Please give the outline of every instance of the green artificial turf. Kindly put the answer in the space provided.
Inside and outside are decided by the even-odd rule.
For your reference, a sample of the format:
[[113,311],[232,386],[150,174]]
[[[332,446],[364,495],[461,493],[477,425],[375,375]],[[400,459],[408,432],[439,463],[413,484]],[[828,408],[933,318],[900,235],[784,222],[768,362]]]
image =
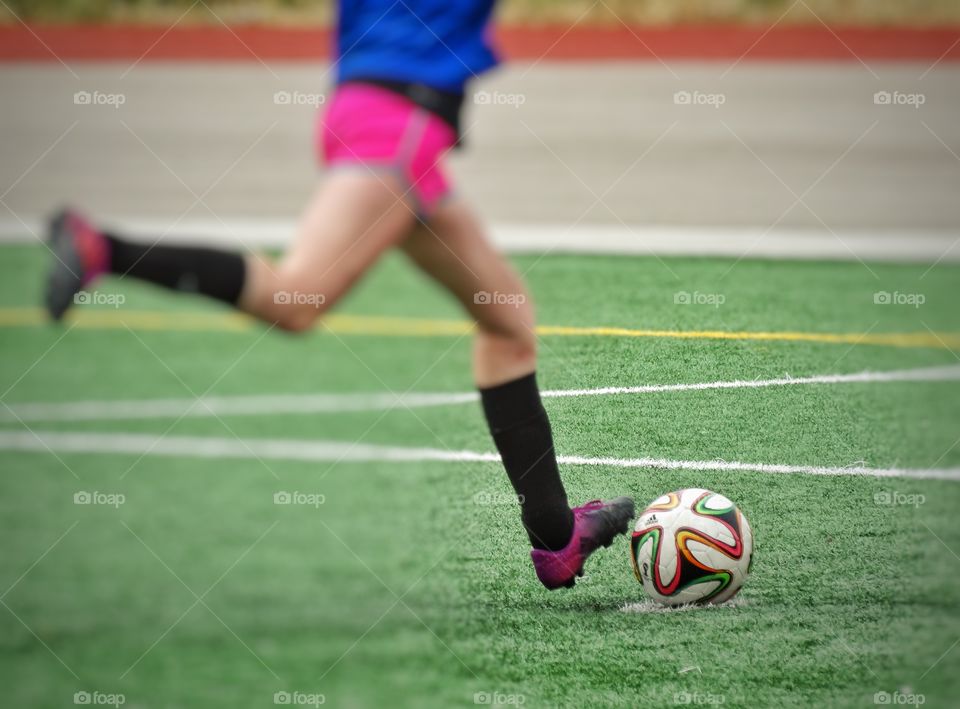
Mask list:
[[[873,706],[877,692],[923,695],[926,706],[954,706],[960,687],[960,532],[956,523],[960,482],[570,466],[563,471],[573,501],[630,493],[642,504],[669,490],[702,485],[737,501],[756,531],[755,571],[735,604],[680,612],[630,612],[643,595],[632,574],[626,540],[595,556],[575,590],[547,593],[536,583],[506,477],[495,463],[318,462],[0,451],[0,686],[5,707],[63,707],[80,691],[123,694],[127,707],[273,707],[275,692],[298,692],[332,707],[450,707],[486,701],[527,705],[652,707],[710,703],[728,706]],[[960,467],[960,382],[902,382],[680,392],[547,400],[560,454],[831,466]],[[470,390],[470,338],[315,335],[294,338],[256,328],[240,332],[181,332],[0,327],[0,400],[5,403],[188,397],[198,395]],[[552,256],[522,256],[543,324],[684,330],[957,333],[959,268],[896,265]],[[553,389],[802,376],[957,364],[958,356],[947,348],[687,339],[546,336],[541,341],[540,384]],[[337,441],[475,451],[493,450],[476,403],[408,411],[142,420],[29,423],[36,430]],[[397,258],[387,258],[344,305],[344,314],[459,319],[457,308]],[[45,261],[42,249],[10,246],[0,249],[0,308],[35,305]],[[212,312],[216,307],[135,284],[112,282],[101,290],[125,294],[124,309]],[[274,505],[278,490],[323,494],[319,507]],[[922,307],[874,304],[876,291],[924,294]],[[73,504],[77,491],[124,494],[120,507]],[[724,295],[721,307],[674,304],[678,291]],[[878,505],[884,494],[920,504]],[[25,430],[8,419],[1,430]]]

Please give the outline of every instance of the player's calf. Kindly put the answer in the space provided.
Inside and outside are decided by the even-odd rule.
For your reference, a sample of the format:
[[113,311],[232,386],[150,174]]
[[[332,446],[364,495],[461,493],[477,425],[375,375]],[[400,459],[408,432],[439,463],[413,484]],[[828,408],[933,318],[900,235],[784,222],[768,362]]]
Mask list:
[[99,229],[77,211],[65,208],[51,219],[48,229],[48,244],[55,257],[47,279],[45,303],[52,318],[60,320],[74,301],[74,296],[85,286],[105,274],[112,274],[121,278],[129,276],[173,290],[200,294],[236,306],[246,278],[246,266],[243,256],[223,250],[131,241]]
[[311,271],[276,265],[260,255],[244,255],[217,249],[132,241],[99,229],[77,211],[65,208],[51,219],[48,230],[48,243],[54,257],[47,281],[45,302],[52,319],[60,320],[71,306],[77,293],[103,275],[128,276],[175,291],[203,295],[244,311],[289,332],[302,332],[311,329],[336,298],[334,293],[326,293],[317,287]]
[[577,576],[582,576],[586,559],[599,548],[609,546],[616,535],[626,533],[634,512],[633,501],[625,497],[606,502],[594,501],[571,510],[559,472],[549,420],[542,404],[533,373],[498,386],[480,389],[484,412],[507,474],[520,502],[522,522],[533,547],[531,556],[538,579],[550,590],[573,586]]

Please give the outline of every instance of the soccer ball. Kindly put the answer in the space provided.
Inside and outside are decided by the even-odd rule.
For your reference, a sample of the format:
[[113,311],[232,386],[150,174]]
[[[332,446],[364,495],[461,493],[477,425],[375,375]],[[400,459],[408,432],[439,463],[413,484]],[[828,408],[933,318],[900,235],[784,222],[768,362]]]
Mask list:
[[651,502],[638,519],[631,541],[631,556],[635,575],[647,594],[654,600],[668,606],[696,603],[714,604],[728,601],[739,591],[751,569],[753,542],[752,531],[746,518],[728,498],[705,489],[691,488],[668,493]]

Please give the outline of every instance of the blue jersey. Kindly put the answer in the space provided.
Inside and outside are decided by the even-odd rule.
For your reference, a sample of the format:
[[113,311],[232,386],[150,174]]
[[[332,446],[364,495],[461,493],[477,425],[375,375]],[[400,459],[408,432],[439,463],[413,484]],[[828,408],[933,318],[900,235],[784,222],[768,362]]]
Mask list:
[[495,0],[340,0],[337,39],[338,83],[355,79],[377,79],[416,83],[449,92],[462,93],[467,80],[498,64],[488,39],[488,29]]

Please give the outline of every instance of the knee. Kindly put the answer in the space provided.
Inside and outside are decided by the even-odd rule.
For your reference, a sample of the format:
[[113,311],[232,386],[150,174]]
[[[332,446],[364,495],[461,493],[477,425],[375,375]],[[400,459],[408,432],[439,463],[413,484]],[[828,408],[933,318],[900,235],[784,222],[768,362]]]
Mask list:
[[283,331],[293,334],[307,332],[313,328],[321,314],[316,308],[294,307],[286,307],[277,310],[274,320],[274,324]]
[[480,323],[477,331],[478,343],[480,349],[496,359],[518,363],[527,362],[535,362],[537,355],[537,337],[535,329],[535,323],[531,313],[518,313],[516,317],[492,327]]
[[512,339],[511,346],[514,356],[518,361],[535,362],[537,357],[537,340],[536,335],[532,327]]
[[323,294],[311,291],[291,289],[292,290],[278,290],[273,295],[273,322],[281,329],[290,333],[301,333],[312,329],[328,307],[327,300]]
[[517,307],[515,317],[510,320],[506,335],[507,346],[515,352],[517,357],[535,359],[537,350],[536,319],[533,304],[528,295]]
[[495,346],[505,355],[517,360],[535,360],[537,353],[537,338],[533,323],[521,321],[514,327],[495,336]]

